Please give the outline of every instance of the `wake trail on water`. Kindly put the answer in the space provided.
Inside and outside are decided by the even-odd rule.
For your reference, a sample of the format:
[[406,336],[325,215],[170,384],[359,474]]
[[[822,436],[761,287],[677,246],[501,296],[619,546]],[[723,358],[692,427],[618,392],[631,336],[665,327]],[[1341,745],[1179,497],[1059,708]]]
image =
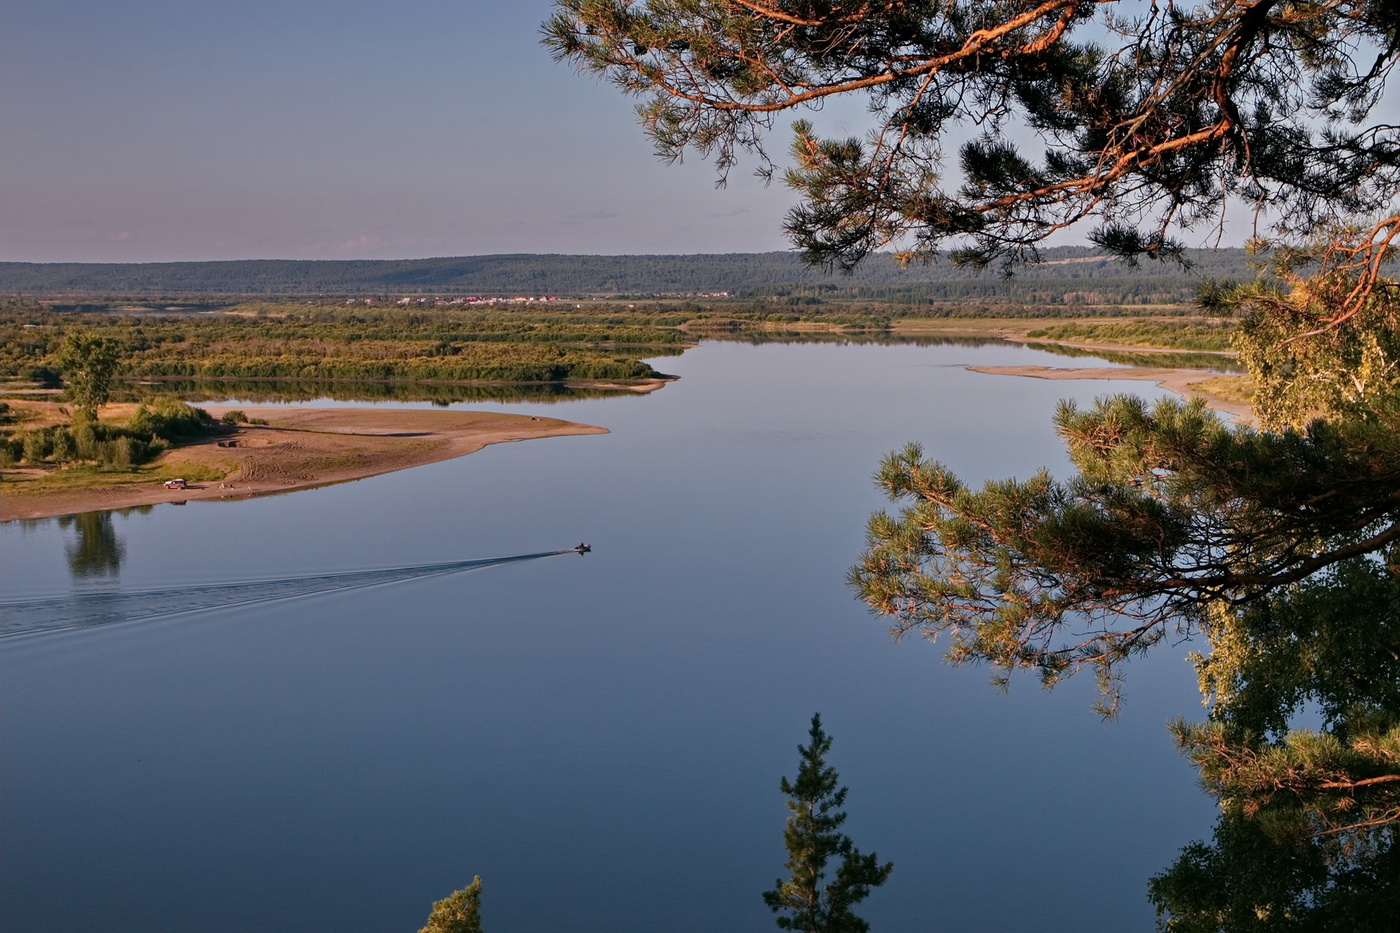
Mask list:
[[87,592],[58,597],[0,602],[0,638],[4,638],[164,617],[213,609],[292,599],[306,596],[368,587],[574,553],[575,549],[514,556],[445,562],[411,566],[145,590]]

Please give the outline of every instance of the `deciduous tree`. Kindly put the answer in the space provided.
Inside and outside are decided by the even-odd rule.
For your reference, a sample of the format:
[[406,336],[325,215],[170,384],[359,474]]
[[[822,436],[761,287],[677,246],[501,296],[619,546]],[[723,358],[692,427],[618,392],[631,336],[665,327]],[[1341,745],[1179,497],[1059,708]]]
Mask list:
[[120,358],[118,344],[109,338],[89,336],[80,332],[66,335],[60,351],[60,362],[68,398],[88,420],[95,420],[97,410],[108,401]]

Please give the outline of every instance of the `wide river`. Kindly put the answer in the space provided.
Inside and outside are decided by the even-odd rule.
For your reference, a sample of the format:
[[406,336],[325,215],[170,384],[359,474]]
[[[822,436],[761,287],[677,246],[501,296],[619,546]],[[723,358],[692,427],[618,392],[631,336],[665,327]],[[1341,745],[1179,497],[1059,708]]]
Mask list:
[[[896,868],[859,911],[877,931],[1127,931],[1153,928],[1145,884],[1185,843],[1208,834],[1214,812],[1163,727],[1168,717],[1202,715],[1185,645],[1166,645],[1129,668],[1121,717],[1106,723],[1090,710],[1095,687],[1087,676],[1046,693],[1029,677],[998,694],[984,669],[945,667],[938,647],[916,639],[896,644],[842,581],[863,546],[865,519],[885,502],[869,480],[883,454],[914,439],[970,481],[1069,469],[1050,422],[1057,398],[1159,392],[1148,383],[1060,382],[967,373],[966,364],[1063,364],[1063,359],[1023,347],[708,344],[655,365],[684,378],[648,396],[470,407],[537,413],[605,426],[613,433],[498,445],[468,457],[356,482],[265,498],[0,526],[5,602],[47,600],[41,612],[97,625],[4,637],[0,691],[0,913],[7,933],[93,928],[111,933],[414,932],[436,900],[481,875],[487,933],[738,933],[776,929],[760,895],[784,872],[782,775],[792,776],[811,713],[819,710],[835,743],[830,759],[849,788],[847,832]],[[430,564],[553,552],[585,540],[594,550],[430,573]],[[425,568],[344,578],[338,573]]]

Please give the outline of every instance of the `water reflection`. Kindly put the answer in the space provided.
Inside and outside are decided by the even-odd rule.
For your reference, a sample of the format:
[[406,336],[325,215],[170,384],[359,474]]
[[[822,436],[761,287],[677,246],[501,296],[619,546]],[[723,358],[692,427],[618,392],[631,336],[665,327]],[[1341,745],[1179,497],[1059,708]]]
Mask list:
[[1232,374],[1242,374],[1247,371],[1237,360],[1223,353],[1204,351],[1176,352],[1141,352],[1088,349],[1057,344],[1029,341],[1025,344],[1034,349],[1069,357],[1088,357],[1120,365],[1137,367],[1203,369]]
[[322,381],[314,380],[162,380],[157,383],[126,383],[114,393],[114,401],[139,401],[154,393],[190,399],[211,399],[234,398],[247,402],[287,402],[326,399],[341,401],[406,401],[428,402],[442,407],[461,402],[525,402],[548,403],[600,398],[636,397],[643,394],[624,386],[612,387],[558,383],[451,384],[447,383]]
[[933,347],[948,346],[966,347],[1015,346],[1019,344],[997,337],[970,335],[924,335],[900,334],[884,331],[856,332],[796,330],[755,330],[738,329],[730,331],[720,330],[703,332],[706,340],[741,343],[757,346],[775,344],[820,344],[840,346],[871,345]]
[[70,572],[75,579],[119,576],[125,553],[125,542],[115,531],[112,512],[90,512],[58,517],[59,526],[75,533],[64,545]]

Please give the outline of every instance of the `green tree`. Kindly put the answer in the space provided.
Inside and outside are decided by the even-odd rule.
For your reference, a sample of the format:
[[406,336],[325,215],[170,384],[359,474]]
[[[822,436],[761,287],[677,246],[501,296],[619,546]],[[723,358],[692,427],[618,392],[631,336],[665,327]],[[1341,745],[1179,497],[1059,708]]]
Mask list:
[[1100,400],[1088,411],[1063,402],[1055,421],[1079,474],[1062,482],[1043,472],[1027,481],[1005,480],[972,490],[915,444],[888,458],[876,479],[893,500],[908,503],[899,515],[875,514],[869,526],[870,547],[850,577],[869,605],[893,618],[896,632],[950,637],[950,660],[990,663],[1004,672],[1035,670],[1049,685],[1084,667],[1096,670],[1111,703],[1122,662],[1171,636],[1197,632],[1211,606],[1239,607],[1363,554],[1390,554],[1400,534],[1400,434],[1392,426],[1353,419],[1314,422],[1306,432],[1268,432],[1224,425],[1201,404],[1164,400],[1152,406],[1133,396]]
[[[854,914],[852,908],[869,895],[871,889],[884,883],[893,869],[893,863],[880,864],[875,854],[863,855],[840,829],[847,817],[842,810],[848,788],[838,786],[839,774],[824,761],[832,743],[822,728],[819,714],[814,714],[809,732],[810,744],[799,747],[801,761],[795,782],[783,777],[780,786],[790,811],[783,838],[789,855],[785,866],[791,874],[787,880],[778,879],[774,889],[763,894],[765,903],[779,916],[776,921],[779,928],[810,933],[863,933],[869,929],[868,923]],[[839,857],[834,876],[828,876],[828,864]]]
[[59,355],[68,398],[88,420],[95,420],[97,410],[109,400],[113,381],[120,361],[119,346],[110,338],[93,336],[78,332],[65,336]]
[[[1398,0],[1210,0],[1189,4],[1086,0],[558,0],[544,38],[556,55],[644,99],[638,112],[664,158],[692,149],[716,158],[722,174],[747,150],[772,172],[763,141],[778,114],[846,95],[866,98],[873,124],[866,139],[828,139],[799,119],[786,181],[803,196],[786,228],[809,262],[850,269],[877,248],[924,260],[951,245],[954,260],[980,267],[1038,258],[1037,244],[1073,223],[1091,222],[1093,243],[1125,258],[1179,256],[1181,231],[1219,221],[1233,198],[1253,204],[1283,284],[1212,289],[1209,302],[1240,317],[1236,345],[1254,380],[1261,430],[1223,425],[1199,405],[1112,397],[1086,410],[1063,404],[1055,421],[1077,471],[1068,481],[1042,474],[970,488],[915,444],[887,459],[877,479],[901,511],[871,518],[868,548],[850,578],[869,606],[893,619],[896,633],[948,639],[950,660],[992,664],[1001,683],[1017,671],[1036,671],[1048,685],[1085,668],[1100,677],[1106,712],[1115,708],[1124,661],[1170,638],[1205,636],[1198,662],[1209,720],[1174,728],[1229,820],[1245,819],[1277,845],[1310,845],[1328,877],[1300,897],[1308,907],[1360,870],[1359,853],[1388,851],[1400,826],[1400,709],[1393,687],[1400,679],[1393,582],[1400,571],[1400,287],[1382,274],[1400,230],[1400,126],[1377,110],[1400,55]],[[956,124],[979,127],[947,172],[946,133]],[[1291,729],[1292,719],[1312,703],[1327,711],[1320,729]]]
[[1315,840],[1304,839],[1281,843],[1254,821],[1232,814],[1221,817],[1210,845],[1198,842],[1187,846],[1173,867],[1151,879],[1148,895],[1159,913],[1159,928],[1168,933],[1386,933],[1395,929],[1395,918],[1400,915],[1400,848],[1392,841],[1380,848],[1352,851],[1338,860]]
[[[891,246],[926,259],[948,240],[958,247],[953,258],[979,265],[1001,260],[1034,259],[1036,243],[1074,222],[1094,222],[1093,242],[1120,255],[1170,256],[1182,248],[1173,231],[1216,222],[1233,198],[1254,206],[1276,231],[1291,237],[1393,210],[1400,169],[1400,125],[1373,117],[1400,52],[1400,9],[1394,0],[1207,0],[1191,4],[1094,0],[556,0],[556,14],[544,24],[544,42],[556,56],[642,99],[637,112],[663,159],[676,160],[689,148],[715,159],[724,174],[745,151],[758,157],[761,174],[773,171],[764,140],[783,111],[818,110],[832,98],[857,97],[867,104],[871,128],[865,138],[823,138],[806,119],[795,123],[787,181],[804,199],[788,216],[787,231],[811,262],[850,268],[875,249]],[[1400,231],[1400,214],[1347,231],[1337,262],[1365,267]],[[957,125],[975,130],[954,156],[946,151],[949,131]]]
[[435,903],[426,924],[418,933],[483,933],[480,918],[480,901],[481,879],[477,875],[470,885],[454,892],[446,898]]

